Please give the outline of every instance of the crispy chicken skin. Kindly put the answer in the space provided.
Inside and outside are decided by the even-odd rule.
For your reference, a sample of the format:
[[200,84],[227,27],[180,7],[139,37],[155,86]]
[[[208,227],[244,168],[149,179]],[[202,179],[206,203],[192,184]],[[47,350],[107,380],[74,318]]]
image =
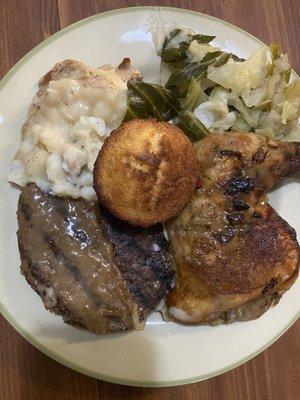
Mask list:
[[271,306],[277,303],[283,293],[291,287],[298,275],[300,254],[295,232],[276,212],[267,202],[265,194],[280,179],[300,170],[300,143],[281,143],[258,135],[243,133],[228,133],[224,134],[213,134],[195,145],[199,161],[200,181],[194,196],[180,216],[170,222],[167,227],[177,266],[175,289],[167,296],[166,303],[169,317],[178,322],[189,324],[226,323],[257,318]]

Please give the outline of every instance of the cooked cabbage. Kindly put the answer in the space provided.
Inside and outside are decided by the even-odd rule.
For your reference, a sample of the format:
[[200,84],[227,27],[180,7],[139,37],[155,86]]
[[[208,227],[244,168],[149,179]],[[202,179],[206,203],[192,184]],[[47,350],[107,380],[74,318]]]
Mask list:
[[[200,35],[191,35],[185,36],[179,30],[175,30],[165,39],[165,54],[162,58],[164,63],[168,65],[171,76],[165,80],[166,86],[179,100],[181,107],[178,112],[178,117],[184,113],[188,112],[189,130],[193,129],[193,138],[197,137],[196,130],[199,125],[203,131],[203,126],[211,132],[220,132],[228,130],[244,131],[262,134],[268,137],[283,140],[300,140],[300,80],[296,80],[290,83],[291,68],[287,55],[282,54],[279,45],[271,44],[269,50],[263,46],[245,60],[240,59],[235,55],[223,52],[212,44],[213,37]],[[197,120],[191,118],[191,111]],[[186,130],[187,122],[182,126]]]
[[232,127],[236,119],[236,112],[230,112],[228,106],[228,102],[231,93],[222,88],[217,88],[213,89],[209,98],[209,100],[199,105],[194,111],[194,113],[199,120],[205,125],[205,127],[211,130],[227,130]]
[[208,67],[207,80],[216,83],[207,101],[195,108],[194,113],[210,131],[235,130],[252,131],[273,138],[285,140],[300,140],[300,130],[298,121],[300,117],[300,79],[287,84],[290,78],[291,68],[286,55],[281,55],[279,46],[271,46],[271,62],[265,49],[263,48],[257,51],[244,62],[235,61],[231,58],[227,63],[219,67],[213,66]]
[[193,40],[190,45],[187,51],[187,55],[189,59],[193,62],[197,62],[202,61],[205,56],[209,53],[215,52],[216,51],[220,49],[218,48],[206,43],[200,43],[195,40]]
[[225,64],[219,67],[211,66],[208,69],[208,73],[207,77],[224,88],[233,90],[237,95],[242,96],[243,91],[256,88],[262,85],[267,75],[267,53],[265,48],[260,48],[246,60],[242,62],[231,59]]
[[283,138],[282,140],[285,141],[295,141],[300,142],[300,122],[298,119],[298,123],[291,133],[290,133]]

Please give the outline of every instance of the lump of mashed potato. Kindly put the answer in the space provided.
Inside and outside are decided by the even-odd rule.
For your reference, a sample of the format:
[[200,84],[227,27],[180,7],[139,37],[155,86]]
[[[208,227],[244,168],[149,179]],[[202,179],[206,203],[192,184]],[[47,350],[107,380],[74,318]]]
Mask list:
[[96,158],[105,138],[114,129],[120,125],[126,110],[127,100],[127,81],[133,74],[129,60],[125,59],[118,69],[107,66],[97,69],[91,68],[77,61],[69,60],[56,64],[52,70],[42,78],[39,84],[39,90],[29,110],[27,118],[22,130],[22,139],[18,150],[11,164],[8,178],[10,182],[23,186],[30,182],[34,182],[43,190],[59,196],[82,197],[91,201],[96,198],[93,186],[93,169]]

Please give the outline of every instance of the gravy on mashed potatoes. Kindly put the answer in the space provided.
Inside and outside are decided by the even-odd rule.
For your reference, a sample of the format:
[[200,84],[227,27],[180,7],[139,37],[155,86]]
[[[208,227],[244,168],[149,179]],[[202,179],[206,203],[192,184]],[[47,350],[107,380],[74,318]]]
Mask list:
[[27,118],[22,130],[22,140],[10,168],[8,180],[21,186],[33,181],[43,190],[59,196],[82,197],[91,201],[97,197],[93,188],[93,169],[95,160],[106,136],[121,123],[126,110],[127,100],[127,81],[133,74],[129,59],[125,59],[123,63],[117,68],[106,66],[99,68],[91,68],[80,62],[69,60],[56,64],[52,70],[41,79],[38,92],[30,107]]

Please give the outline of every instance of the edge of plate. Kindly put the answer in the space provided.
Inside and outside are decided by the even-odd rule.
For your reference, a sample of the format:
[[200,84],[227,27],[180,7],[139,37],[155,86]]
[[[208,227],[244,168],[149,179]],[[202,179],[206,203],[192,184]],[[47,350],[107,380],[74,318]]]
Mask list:
[[206,380],[230,371],[235,368],[247,362],[265,350],[281,337],[298,319],[300,316],[300,312],[276,335],[267,343],[246,357],[228,366],[207,374],[184,379],[180,379],[172,381],[137,381],[119,378],[114,378],[108,375],[100,374],[86,368],[80,367],[76,364],[58,355],[25,331],[13,317],[7,312],[3,312],[1,302],[0,304],[0,311],[2,315],[19,334],[32,345],[43,353],[57,362],[75,371],[89,376],[96,379],[106,381],[115,384],[138,387],[172,387],[194,383]]
[[[116,378],[97,373],[86,368],[81,367],[70,361],[50,350],[27,332],[12,316],[9,312],[3,305],[0,298],[0,313],[19,334],[36,348],[51,358],[67,367],[79,372],[97,379],[117,384],[141,387],[160,387],[177,386],[202,381],[220,375],[233,369],[255,357],[271,345],[283,335],[300,317],[300,311],[287,323],[285,327],[266,344],[246,357],[226,367],[211,373],[180,380],[168,381],[138,381]],[[96,14],[78,21],[59,31],[49,37],[36,46],[21,58],[4,76],[0,82],[0,92],[4,88],[7,83],[22,66],[28,60],[45,46],[71,31],[94,20],[99,20],[114,14],[130,12],[133,10],[147,11],[148,10],[161,10],[177,12],[181,12],[187,14],[200,15],[205,18],[212,19],[237,31],[247,35],[261,45],[266,46],[266,44],[248,32],[230,23],[207,14],[182,8],[170,7],[146,6],[137,6],[117,9]],[[294,76],[299,77],[293,69]]]

